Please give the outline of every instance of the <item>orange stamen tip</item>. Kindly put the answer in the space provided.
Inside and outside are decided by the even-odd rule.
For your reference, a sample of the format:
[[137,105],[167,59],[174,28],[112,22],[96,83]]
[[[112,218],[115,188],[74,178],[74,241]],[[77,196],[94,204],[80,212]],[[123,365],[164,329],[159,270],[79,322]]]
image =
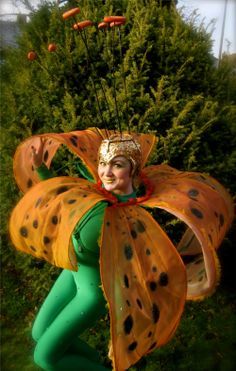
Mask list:
[[73,8],[65,12],[64,12],[62,16],[64,20],[65,20],[76,15],[76,14],[80,13],[80,9],[77,7],[75,8]]
[[48,51],[51,52],[55,52],[57,48],[56,44],[52,43],[48,45]]
[[35,60],[37,57],[37,56],[36,52],[32,51],[30,51],[27,55],[27,59],[31,61]]
[[120,24],[125,24],[126,22],[126,17],[122,16],[105,16],[104,18],[104,22],[108,23],[115,22],[120,22]]
[[89,20],[84,20],[86,21],[82,21],[77,23],[73,25],[73,29],[76,30],[81,30],[94,24],[93,23],[93,22]]
[[104,22],[102,22],[98,24],[98,29],[104,29],[108,27],[108,23]]
[[123,22],[111,22],[110,25],[111,28],[116,26],[120,26],[124,24]]

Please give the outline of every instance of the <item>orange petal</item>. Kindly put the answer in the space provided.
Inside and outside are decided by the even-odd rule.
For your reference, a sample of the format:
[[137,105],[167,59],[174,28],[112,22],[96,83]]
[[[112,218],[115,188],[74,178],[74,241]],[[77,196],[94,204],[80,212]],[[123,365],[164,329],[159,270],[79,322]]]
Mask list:
[[71,235],[76,225],[86,212],[88,211],[97,203],[105,199],[104,197],[98,194],[91,183],[83,179],[68,177],[58,177],[46,180],[41,182],[28,191],[16,206],[11,215],[9,228],[11,239],[17,249],[30,254],[38,258],[43,259],[56,266],[66,269],[77,270],[77,264],[74,249],[71,243]]
[[233,203],[231,198],[227,191],[214,179],[204,174],[185,172],[181,172],[166,165],[148,166],[144,172],[154,186],[154,191],[150,198],[140,204],[149,207],[163,209],[174,215],[185,223],[189,227],[178,245],[178,250],[182,256],[188,256],[192,259],[186,264],[188,275],[188,299],[194,299],[201,298],[212,293],[214,291],[219,279],[219,269],[215,252],[214,251],[221,243],[233,219]]
[[[98,180],[97,167],[97,155],[100,144],[103,138],[106,138],[115,132],[102,129],[95,128],[91,128],[86,130],[67,133],[59,133],[61,134],[51,133],[43,134],[34,136],[27,139],[18,146],[14,158],[13,165],[15,178],[19,187],[23,192],[27,192],[32,186],[40,181],[37,174],[34,169],[31,155],[32,151],[31,147],[35,146],[36,152],[40,144],[40,140],[43,140],[44,145],[43,152],[43,159],[46,166],[50,169],[51,162],[59,147],[63,144],[65,145],[82,160],[95,180],[96,182]],[[142,161],[142,166],[144,166],[157,139],[153,135],[147,134],[136,135],[137,140],[141,143],[143,156]]]
[[126,370],[143,356],[169,341],[177,328],[185,304],[187,284],[185,267],[178,253],[165,233],[147,211],[138,206],[128,206],[119,208],[108,207],[105,212],[105,217],[101,240],[101,252],[100,256],[101,270],[101,275],[105,296],[109,304],[111,329],[113,366],[115,370]]
[[32,186],[40,181],[36,172],[33,166],[31,153],[32,151],[31,147],[34,146],[37,151],[41,139],[44,143],[43,154],[43,160],[45,165],[50,169],[51,162],[59,147],[63,144],[65,145],[83,161],[96,181],[97,179],[97,152],[102,139],[100,135],[94,130],[88,130],[57,134],[51,133],[33,136],[27,139],[18,146],[14,158],[13,165],[15,178],[19,187],[23,192],[27,192]]

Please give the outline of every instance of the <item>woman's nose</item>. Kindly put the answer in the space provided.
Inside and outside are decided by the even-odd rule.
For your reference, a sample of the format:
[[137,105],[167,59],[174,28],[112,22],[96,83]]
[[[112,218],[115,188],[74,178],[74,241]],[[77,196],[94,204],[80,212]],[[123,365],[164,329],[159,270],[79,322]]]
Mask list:
[[107,165],[104,170],[104,175],[110,177],[108,176],[112,176],[112,169],[110,165]]

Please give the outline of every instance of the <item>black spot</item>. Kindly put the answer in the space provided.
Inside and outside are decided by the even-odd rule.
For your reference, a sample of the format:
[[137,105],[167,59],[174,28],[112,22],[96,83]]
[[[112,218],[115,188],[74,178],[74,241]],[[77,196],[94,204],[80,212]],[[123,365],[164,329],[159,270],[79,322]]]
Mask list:
[[48,144],[51,145],[52,144],[52,140],[50,140]]
[[205,181],[207,179],[202,175],[200,175],[200,178]]
[[146,249],[146,254],[147,256],[151,255],[151,253],[150,249]]
[[49,156],[48,150],[46,150],[44,154],[44,161],[45,163],[48,159],[48,155]]
[[138,238],[137,237],[137,232],[135,230],[131,230],[131,235],[133,238],[134,239]]
[[28,179],[27,184],[27,188],[31,188],[33,184],[33,183],[32,179]]
[[52,224],[57,225],[58,223],[58,219],[57,215],[53,215],[55,216],[52,216],[51,220]]
[[131,351],[135,350],[138,344],[135,340],[134,342],[129,345],[128,350]]
[[159,281],[160,286],[167,286],[168,284],[168,276],[166,272],[163,272],[160,274]]
[[84,193],[83,198],[85,198],[89,195],[85,194]]
[[188,196],[191,198],[192,196],[194,198],[198,196],[199,192],[198,190],[193,188],[194,189],[190,189],[188,192]]
[[87,152],[87,149],[82,147],[80,147],[81,152]]
[[154,342],[149,348],[149,350],[152,350],[157,344],[157,342]]
[[124,278],[124,283],[127,289],[128,287],[129,289],[129,280],[127,275],[125,273]]
[[36,252],[37,251],[35,247],[31,245],[29,246],[32,251]]
[[143,233],[146,229],[146,228],[143,222],[139,220],[137,220],[137,228],[138,232]]
[[67,191],[68,189],[68,187],[66,186],[60,186],[62,187],[58,188],[56,194],[58,195],[62,193]]
[[49,253],[45,250],[43,250],[44,254],[47,255]]
[[48,236],[44,236],[43,239],[44,244],[49,244],[50,242],[50,238]]
[[197,218],[202,219],[203,218],[203,214],[202,213],[199,209],[193,208],[191,208],[191,211]]
[[77,137],[74,135],[69,138],[69,139],[74,146],[77,147]]
[[21,236],[26,237],[24,238],[28,237],[28,231],[26,227],[24,226],[20,228],[20,232]]
[[72,204],[76,202],[78,200],[74,199],[71,199],[67,201],[68,204]]
[[106,224],[107,228],[108,227],[110,226],[110,222],[108,221]]
[[131,305],[129,301],[130,300],[126,300],[127,305],[130,307]]
[[200,259],[196,261],[195,262],[194,264],[196,265],[202,263],[203,261],[202,257],[201,259]]
[[125,334],[127,335],[130,334],[131,331],[133,327],[133,319],[131,315],[128,315],[123,324]]
[[157,305],[157,304],[154,303],[152,307],[152,315],[153,323],[157,323],[159,319],[160,313],[159,309]]
[[41,196],[40,198],[38,198],[37,202],[36,200],[35,208],[37,208],[42,201],[42,200]]
[[149,284],[149,286],[151,291],[155,291],[157,288],[157,283],[155,281],[151,281]]
[[143,307],[141,302],[140,299],[137,299],[136,301],[140,309],[142,309],[142,307]]
[[221,213],[219,216],[220,226],[221,228],[224,224],[224,217]]
[[38,220],[35,219],[32,224],[35,229],[39,228],[38,227]]
[[124,248],[124,253],[127,260],[131,260],[133,256],[133,251],[131,246],[129,245],[125,245]]
[[208,237],[211,243],[212,244],[213,244],[213,240],[211,234],[208,234]]
[[153,272],[157,272],[157,267],[155,266],[153,266],[152,269]]
[[32,164],[31,169],[33,172],[34,170],[34,166]]
[[198,280],[200,283],[202,281],[204,277],[202,275]]
[[148,337],[151,337],[152,336],[152,332],[151,330],[148,334]]

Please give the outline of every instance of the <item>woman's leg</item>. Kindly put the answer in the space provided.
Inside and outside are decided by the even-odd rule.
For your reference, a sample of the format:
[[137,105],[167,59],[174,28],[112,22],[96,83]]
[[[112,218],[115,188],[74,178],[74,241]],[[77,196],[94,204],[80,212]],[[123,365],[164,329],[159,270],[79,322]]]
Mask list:
[[77,289],[74,281],[74,277],[72,272],[68,270],[63,270],[57,279],[44,302],[36,318],[32,331],[33,340],[38,341],[49,326],[60,312],[72,299],[76,295]]
[[[91,325],[106,312],[105,307],[105,302],[100,285],[99,271],[85,267],[80,267],[79,272],[75,275],[77,283],[77,294],[60,312],[39,340],[35,352],[35,362],[41,367],[46,370],[51,370],[60,371],[64,370],[77,371],[101,371],[106,369],[94,362],[95,358],[90,351],[90,347],[78,339],[78,335],[82,333],[85,329]],[[76,344],[76,349],[73,344]]]

